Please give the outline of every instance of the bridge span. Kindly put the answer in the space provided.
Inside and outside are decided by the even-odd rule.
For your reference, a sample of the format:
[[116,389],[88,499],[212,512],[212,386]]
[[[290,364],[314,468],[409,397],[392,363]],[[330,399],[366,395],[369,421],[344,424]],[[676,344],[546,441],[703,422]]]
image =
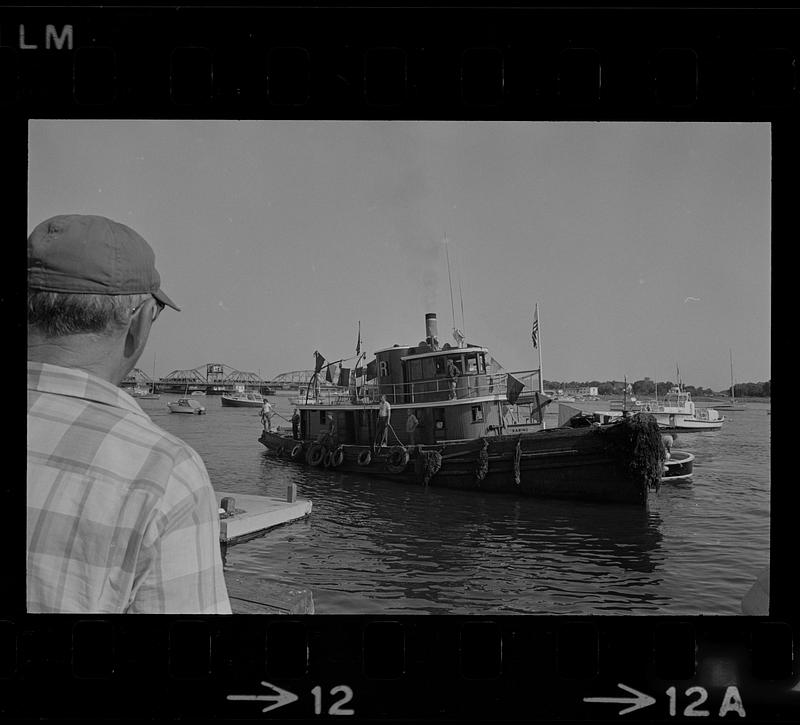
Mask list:
[[282,390],[295,390],[309,382],[314,373],[314,370],[299,370],[284,372],[270,379],[261,377],[260,373],[240,370],[223,363],[206,363],[191,369],[176,369],[164,376],[155,379],[140,368],[134,368],[122,382],[120,387],[127,388],[144,387],[153,389],[157,392],[172,393],[188,393],[199,391],[208,394],[221,394],[238,390],[257,391],[268,394],[273,391]]

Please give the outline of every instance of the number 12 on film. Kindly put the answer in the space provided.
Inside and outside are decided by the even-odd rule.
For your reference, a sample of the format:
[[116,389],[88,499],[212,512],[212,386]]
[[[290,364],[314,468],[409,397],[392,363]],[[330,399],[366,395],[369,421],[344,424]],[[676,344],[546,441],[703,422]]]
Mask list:
[[[329,693],[331,697],[338,697],[338,699],[331,703],[326,714],[331,715],[355,715],[354,709],[342,707],[353,699],[353,691],[349,686],[343,685],[339,685],[332,688]],[[314,697],[314,715],[321,715],[323,706],[322,687],[316,686],[310,691]]]

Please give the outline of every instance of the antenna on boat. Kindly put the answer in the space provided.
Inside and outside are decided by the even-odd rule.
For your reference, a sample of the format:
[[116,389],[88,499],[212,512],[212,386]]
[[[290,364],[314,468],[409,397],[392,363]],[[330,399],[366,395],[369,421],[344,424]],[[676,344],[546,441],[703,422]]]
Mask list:
[[446,255],[446,259],[448,271],[448,276],[450,293],[451,303],[451,309],[453,325],[454,334],[456,330],[454,308],[453,293],[451,271],[449,256],[448,241],[447,236],[445,231],[444,242]]
[[460,265],[457,266],[459,292],[461,312],[462,323],[461,334],[462,339],[464,339],[466,334],[466,330],[464,316],[464,310],[462,288],[461,274],[460,269]]

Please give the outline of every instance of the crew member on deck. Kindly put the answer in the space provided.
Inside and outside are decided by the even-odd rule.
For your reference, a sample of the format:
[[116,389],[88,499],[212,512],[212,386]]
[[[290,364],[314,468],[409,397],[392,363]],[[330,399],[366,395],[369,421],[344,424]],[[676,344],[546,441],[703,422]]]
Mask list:
[[457,378],[459,375],[459,370],[452,359],[448,359],[447,364],[447,373],[450,378],[450,386],[451,390],[450,395],[450,399],[455,399],[456,397]]
[[336,416],[332,413],[328,413],[328,429],[327,436],[328,442],[331,448],[336,448],[338,445],[338,438]]
[[261,417],[263,426],[265,431],[271,431],[271,421],[273,413],[273,409],[271,404],[266,397],[264,398],[264,403],[261,412]]
[[299,441],[300,433],[299,435],[300,420],[300,416],[299,412],[297,408],[295,408],[291,420],[292,424],[293,438]]
[[409,445],[415,445],[415,431],[419,423],[417,418],[411,409],[409,408],[406,423],[406,430],[408,437]]
[[376,439],[378,446],[385,446],[387,443],[388,431],[391,413],[391,407],[385,395],[381,395],[378,413],[378,422]]

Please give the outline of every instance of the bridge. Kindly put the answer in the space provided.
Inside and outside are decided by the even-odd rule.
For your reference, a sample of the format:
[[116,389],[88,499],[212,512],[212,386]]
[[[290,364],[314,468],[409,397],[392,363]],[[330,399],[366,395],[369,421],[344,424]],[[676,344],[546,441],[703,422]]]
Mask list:
[[165,376],[155,379],[139,368],[134,368],[121,384],[123,388],[143,387],[152,388],[157,392],[178,393],[200,391],[210,394],[220,394],[242,389],[267,393],[271,390],[284,389],[282,390],[296,389],[308,383],[314,374],[314,370],[298,370],[281,373],[272,379],[265,379],[256,373],[237,369],[222,363],[206,363],[195,368],[173,370]]

